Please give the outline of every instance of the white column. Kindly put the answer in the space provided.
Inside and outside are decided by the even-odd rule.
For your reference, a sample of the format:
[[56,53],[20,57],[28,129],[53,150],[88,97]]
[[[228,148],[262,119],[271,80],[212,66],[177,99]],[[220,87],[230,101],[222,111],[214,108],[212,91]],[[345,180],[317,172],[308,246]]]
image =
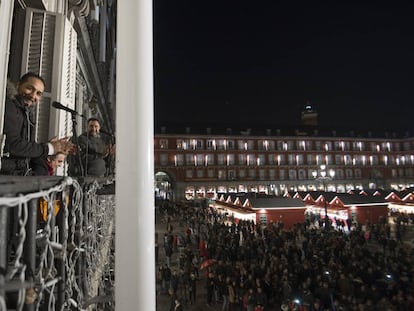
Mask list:
[[155,223],[154,214],[154,201],[153,176],[154,172],[153,149],[153,47],[152,20],[152,0],[124,0],[118,1],[117,32],[117,59],[116,104],[117,108],[116,125],[116,138],[117,142],[116,159],[116,260],[115,284],[116,310],[156,310],[155,281],[154,232]]

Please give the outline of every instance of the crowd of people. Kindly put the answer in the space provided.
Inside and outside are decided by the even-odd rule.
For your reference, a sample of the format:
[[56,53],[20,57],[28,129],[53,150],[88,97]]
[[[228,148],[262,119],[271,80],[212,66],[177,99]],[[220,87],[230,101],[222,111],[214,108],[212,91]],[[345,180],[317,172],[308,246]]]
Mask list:
[[22,76],[18,82],[14,85],[10,83],[5,104],[4,124],[3,131],[5,138],[4,148],[2,152],[0,175],[28,176],[32,175],[39,176],[55,175],[57,168],[63,165],[67,156],[69,156],[70,172],[72,176],[104,176],[112,162],[106,160],[111,158],[115,152],[114,144],[106,142],[100,135],[100,124],[98,119],[93,117],[87,120],[88,129],[78,137],[51,138],[48,142],[36,142],[36,107],[40,102],[45,89],[45,80],[36,73],[28,72]]
[[[413,281],[414,271],[413,250],[391,236],[388,223],[360,225],[349,231],[327,230],[305,223],[296,224],[291,230],[284,229],[281,223],[271,223],[264,227],[249,221],[235,221],[209,207],[197,208],[169,204],[158,209],[158,215],[165,215],[166,230],[162,241],[166,258],[165,262],[158,262],[157,279],[157,286],[159,293],[169,294],[172,300],[171,311],[175,306],[174,301],[181,301],[180,306],[195,303],[197,298],[197,286],[203,286],[206,293],[205,303],[213,310],[229,311],[298,310],[414,310],[414,292]],[[171,256],[175,253],[178,258],[178,267],[171,267]],[[178,228],[173,228],[171,218],[179,223]]]

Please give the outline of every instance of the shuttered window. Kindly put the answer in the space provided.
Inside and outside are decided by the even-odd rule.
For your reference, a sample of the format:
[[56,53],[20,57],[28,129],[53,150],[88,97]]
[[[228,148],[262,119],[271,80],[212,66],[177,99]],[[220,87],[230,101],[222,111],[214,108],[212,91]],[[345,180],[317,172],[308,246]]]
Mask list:
[[70,115],[64,111],[51,108],[51,102],[57,101],[73,109],[75,108],[76,58],[77,36],[72,26],[64,15],[32,9],[26,9],[26,15],[25,34],[22,57],[22,74],[30,71],[38,73],[42,76],[45,81],[45,91],[41,101],[37,107],[36,116],[36,136],[38,141],[44,142],[55,136],[62,137],[71,135],[72,131],[72,127]]

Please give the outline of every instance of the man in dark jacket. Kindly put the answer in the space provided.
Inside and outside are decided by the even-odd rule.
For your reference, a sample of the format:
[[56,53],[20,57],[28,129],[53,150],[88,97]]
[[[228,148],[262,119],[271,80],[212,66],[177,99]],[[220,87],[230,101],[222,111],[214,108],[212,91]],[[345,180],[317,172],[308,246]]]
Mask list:
[[[106,172],[106,158],[114,152],[114,146],[111,146],[105,142],[101,136],[100,131],[101,127],[98,119],[93,117],[88,119],[87,124],[87,131],[80,135],[77,142],[82,163],[82,168],[87,176],[92,176],[103,177]],[[73,175],[79,175],[80,172],[79,168],[78,157],[72,157],[70,164],[70,173]]]
[[35,142],[35,125],[33,115],[34,106],[39,103],[40,98],[42,97],[45,85],[43,80],[39,75],[30,72],[23,75],[17,85],[17,94],[6,98],[5,106],[4,125],[3,132],[6,136],[2,159],[1,160],[1,169],[0,174],[7,175],[47,175],[47,169],[44,163],[47,156],[59,152],[68,153],[74,145],[65,138],[61,139],[54,139],[47,143],[39,143]]

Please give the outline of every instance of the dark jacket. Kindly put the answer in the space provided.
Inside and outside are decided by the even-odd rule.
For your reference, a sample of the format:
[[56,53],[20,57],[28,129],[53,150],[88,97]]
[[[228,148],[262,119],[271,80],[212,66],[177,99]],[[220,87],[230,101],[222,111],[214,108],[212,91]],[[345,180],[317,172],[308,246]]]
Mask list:
[[44,162],[48,154],[48,147],[47,143],[35,143],[35,125],[32,111],[21,103],[20,99],[17,95],[15,98],[7,98],[5,104],[4,127],[3,132],[6,136],[4,151],[4,155],[1,160],[1,169],[0,173],[6,175],[26,175],[30,174],[47,175],[47,169],[44,173]]
[[[85,132],[79,136],[77,141],[83,169],[87,176],[104,176],[106,171],[105,150],[105,143],[100,135],[94,136],[89,135]],[[71,175],[76,176],[81,175],[79,167],[78,159],[78,155],[70,156],[69,163],[69,170]],[[76,144],[76,140],[72,142]]]

